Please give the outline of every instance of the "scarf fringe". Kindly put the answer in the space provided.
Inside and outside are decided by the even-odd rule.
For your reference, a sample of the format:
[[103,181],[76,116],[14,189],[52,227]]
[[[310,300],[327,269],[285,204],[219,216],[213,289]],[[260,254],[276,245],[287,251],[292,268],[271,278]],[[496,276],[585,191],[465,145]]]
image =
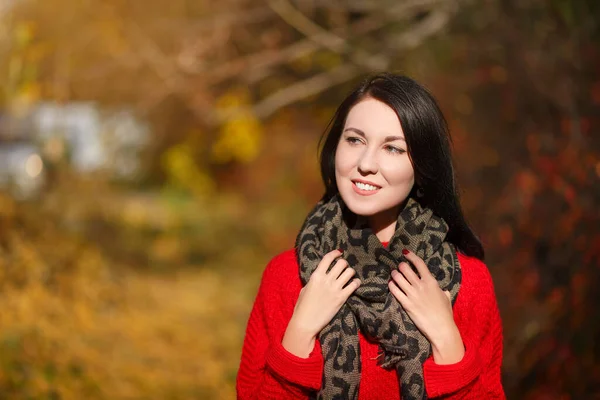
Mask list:
[[385,369],[396,369],[398,363],[406,357],[406,351],[402,349],[394,348],[386,348],[380,343],[378,350],[378,354],[376,359],[378,365]]

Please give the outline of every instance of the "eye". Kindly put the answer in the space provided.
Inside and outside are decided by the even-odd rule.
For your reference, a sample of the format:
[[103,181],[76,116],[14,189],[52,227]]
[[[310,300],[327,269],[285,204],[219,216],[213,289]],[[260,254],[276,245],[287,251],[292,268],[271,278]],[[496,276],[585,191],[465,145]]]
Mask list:
[[406,152],[405,150],[394,146],[388,145],[389,146],[385,146],[386,151],[393,154],[402,154]]
[[349,144],[353,145],[360,144],[361,142],[360,138],[356,137],[348,137],[345,139]]

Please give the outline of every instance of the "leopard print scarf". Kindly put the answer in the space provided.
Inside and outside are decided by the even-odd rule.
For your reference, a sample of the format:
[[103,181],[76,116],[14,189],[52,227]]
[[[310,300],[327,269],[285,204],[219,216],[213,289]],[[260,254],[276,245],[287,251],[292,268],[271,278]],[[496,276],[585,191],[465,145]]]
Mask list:
[[385,368],[395,368],[399,381],[402,400],[426,399],[422,364],[429,357],[431,350],[429,342],[416,327],[400,304],[389,291],[388,283],[391,278],[391,271],[402,261],[407,261],[401,250],[405,248],[412,251],[423,259],[443,290],[450,290],[453,305],[460,287],[461,272],[454,245],[444,241],[448,230],[447,224],[440,218],[411,198],[399,215],[395,232],[386,249],[366,224],[365,220],[349,211],[338,194],[327,202],[320,201],[308,216],[296,240],[296,249],[302,282],[305,286],[324,254],[339,248],[344,249],[343,257],[356,272],[361,281],[361,285],[341,308],[337,314],[319,334],[324,360],[324,369],[321,390],[315,394],[317,399],[357,399],[361,372],[359,340],[358,334],[359,328],[366,337],[379,343],[380,351],[379,364]]

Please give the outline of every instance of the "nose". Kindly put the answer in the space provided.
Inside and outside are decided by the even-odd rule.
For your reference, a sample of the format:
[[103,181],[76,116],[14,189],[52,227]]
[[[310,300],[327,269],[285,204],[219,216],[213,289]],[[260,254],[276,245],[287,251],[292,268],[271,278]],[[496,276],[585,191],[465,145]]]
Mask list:
[[376,174],[378,170],[378,164],[375,153],[374,151],[369,149],[365,149],[362,153],[357,165],[358,170],[361,174],[365,175],[370,174]]

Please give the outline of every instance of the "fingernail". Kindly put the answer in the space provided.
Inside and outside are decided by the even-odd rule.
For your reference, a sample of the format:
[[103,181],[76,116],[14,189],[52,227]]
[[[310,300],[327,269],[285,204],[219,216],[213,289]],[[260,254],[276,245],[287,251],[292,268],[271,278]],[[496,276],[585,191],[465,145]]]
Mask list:
[[402,253],[405,255],[409,254],[409,250],[405,249],[404,250],[403,248]]
[[343,249],[339,248],[338,251],[341,253],[343,253]]

